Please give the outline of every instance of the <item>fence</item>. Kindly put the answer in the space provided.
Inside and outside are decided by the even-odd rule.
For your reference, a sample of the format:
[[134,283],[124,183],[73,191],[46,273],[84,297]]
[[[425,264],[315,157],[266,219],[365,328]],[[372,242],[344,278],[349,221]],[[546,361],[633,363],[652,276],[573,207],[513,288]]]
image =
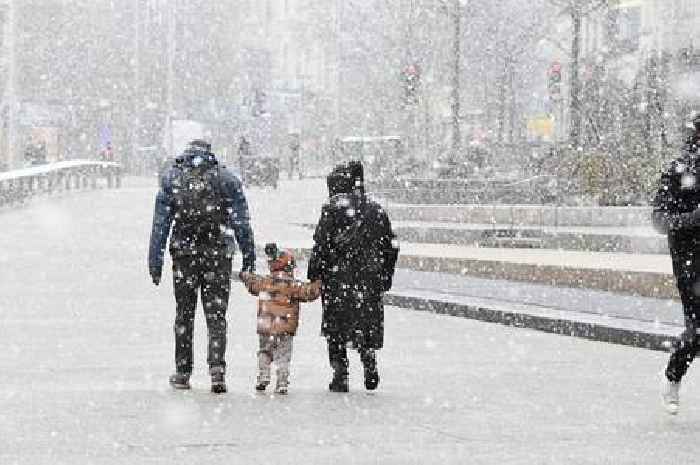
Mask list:
[[562,202],[563,193],[562,188],[556,177],[549,175],[541,175],[517,181],[493,180],[476,178],[472,179],[407,179],[399,181],[390,186],[376,186],[370,184],[369,189],[379,197],[383,197],[392,202],[407,204],[510,204],[514,203],[525,204],[557,204]]
[[71,160],[0,173],[0,206],[21,202],[33,196],[43,194],[49,195],[61,191],[67,191],[80,189],[97,188],[102,180],[108,188],[117,188],[121,186],[121,178],[122,172],[121,165],[117,163],[85,160]]

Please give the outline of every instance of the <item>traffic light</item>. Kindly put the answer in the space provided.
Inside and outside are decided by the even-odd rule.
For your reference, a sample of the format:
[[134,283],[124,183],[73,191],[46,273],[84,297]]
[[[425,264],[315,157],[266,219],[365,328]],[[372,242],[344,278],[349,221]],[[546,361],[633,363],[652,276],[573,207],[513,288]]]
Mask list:
[[410,103],[416,103],[420,86],[421,72],[420,67],[416,64],[411,64],[404,68],[402,72],[402,77],[406,101]]
[[266,109],[267,101],[267,97],[265,92],[257,89],[255,89],[251,109],[252,116],[256,117],[261,116],[267,112],[267,107]]
[[549,71],[548,86],[550,95],[553,100],[558,100],[561,94],[561,86],[562,78],[561,73],[562,69],[561,64],[557,61],[552,63]]

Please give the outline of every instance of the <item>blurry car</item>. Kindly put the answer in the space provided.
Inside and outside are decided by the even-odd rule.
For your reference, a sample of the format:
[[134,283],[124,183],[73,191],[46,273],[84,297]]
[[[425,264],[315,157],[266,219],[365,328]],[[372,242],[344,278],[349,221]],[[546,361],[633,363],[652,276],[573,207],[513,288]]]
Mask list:
[[452,154],[443,155],[433,162],[432,167],[432,172],[435,177],[441,179],[449,179],[466,178],[476,176],[488,176],[492,174],[493,170],[489,162],[491,155],[485,148],[473,146],[463,152],[456,155]]
[[468,178],[472,173],[471,164],[465,161],[459,161],[451,157],[436,160],[432,166],[435,177],[441,179]]

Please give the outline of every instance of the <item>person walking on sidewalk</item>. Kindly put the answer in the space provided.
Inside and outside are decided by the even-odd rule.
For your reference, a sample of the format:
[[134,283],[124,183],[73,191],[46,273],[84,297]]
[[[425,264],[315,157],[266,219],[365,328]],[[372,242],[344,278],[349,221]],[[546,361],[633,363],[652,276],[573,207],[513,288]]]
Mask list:
[[348,369],[347,346],[358,349],[364,367],[365,387],[369,390],[376,389],[380,382],[375,351],[383,347],[384,321],[383,294],[391,288],[395,266],[399,251],[394,242],[395,237],[387,214],[380,206],[365,195],[364,186],[363,165],[359,162],[353,161],[337,166],[327,178],[330,201],[323,206],[321,216],[314,235],[314,243],[308,267],[308,280],[322,282],[322,332],[327,340],[330,365],[333,370],[333,378],[328,388],[334,392],[348,392]]
[[692,120],[694,130],[680,157],[672,162],[661,177],[658,190],[653,203],[652,221],[658,231],[667,235],[674,273],[682,304],[685,322],[685,330],[677,341],[673,343],[670,359],[664,374],[662,393],[664,404],[669,413],[675,414],[679,411],[681,381],[700,346],[700,339],[698,333],[700,322],[700,161],[697,142],[700,138],[700,114]]
[[253,272],[255,268],[255,253],[253,233],[249,224],[249,209],[239,179],[224,166],[220,166],[207,141],[194,140],[161,177],[159,190],[156,197],[149,251],[149,269],[152,280],[156,287],[160,283],[166,242],[171,230],[170,251],[173,263],[174,292],[176,301],[175,336],[175,361],[176,371],[170,378],[170,384],[177,389],[189,389],[193,363],[193,335],[197,295],[200,290],[208,330],[208,361],[212,384],[210,389],[215,393],[226,393],[225,381],[227,332],[226,315],[230,289],[232,259],[237,241],[243,253],[242,272]]
[[293,254],[288,251],[280,251],[276,244],[267,244],[265,248],[270,272],[269,276],[261,276],[251,273],[241,273],[241,278],[252,295],[259,296],[257,320],[257,333],[259,337],[258,366],[256,389],[259,392],[265,391],[271,380],[271,364],[275,363],[277,370],[275,393],[286,395],[288,390],[293,341],[299,324],[300,302],[310,302],[317,299],[320,293],[320,282],[306,283],[295,280],[294,273],[296,263]]

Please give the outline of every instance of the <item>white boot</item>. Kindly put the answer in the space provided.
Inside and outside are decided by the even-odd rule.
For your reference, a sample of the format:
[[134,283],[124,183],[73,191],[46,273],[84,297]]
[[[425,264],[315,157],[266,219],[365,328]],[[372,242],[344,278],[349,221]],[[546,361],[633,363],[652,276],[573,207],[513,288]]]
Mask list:
[[258,370],[255,389],[260,392],[265,391],[270,382],[271,375],[270,370],[271,372],[271,359],[269,355],[265,352],[260,351],[258,355]]
[[678,413],[680,400],[679,392],[681,383],[669,381],[665,375],[663,375],[662,384],[662,397],[664,405],[668,413],[675,416]]
[[289,377],[289,371],[281,369],[277,371],[277,380],[276,384],[275,393],[285,395],[288,393]]

